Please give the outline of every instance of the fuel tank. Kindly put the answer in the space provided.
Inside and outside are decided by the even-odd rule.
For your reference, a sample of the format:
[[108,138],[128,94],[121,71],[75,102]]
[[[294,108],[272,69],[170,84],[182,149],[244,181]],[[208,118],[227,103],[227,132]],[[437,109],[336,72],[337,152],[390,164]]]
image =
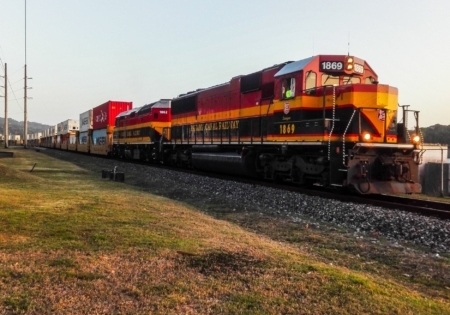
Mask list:
[[231,152],[192,152],[192,164],[195,169],[235,175],[248,176],[256,176],[254,157],[251,155],[242,156],[242,154]]

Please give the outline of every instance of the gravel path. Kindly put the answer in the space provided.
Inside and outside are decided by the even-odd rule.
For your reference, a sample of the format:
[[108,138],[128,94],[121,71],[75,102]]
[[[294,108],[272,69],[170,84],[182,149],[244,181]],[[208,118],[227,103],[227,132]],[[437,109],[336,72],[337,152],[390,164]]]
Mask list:
[[450,253],[450,222],[439,219],[367,205],[362,205],[310,196],[264,187],[183,173],[142,165],[138,165],[54,150],[43,150],[47,154],[68,161],[73,162],[100,175],[102,169],[111,169],[116,165],[119,171],[124,172],[126,183],[142,187],[154,194],[160,195],[179,200],[215,212],[225,211],[246,212],[258,212],[264,215],[282,217],[294,222],[306,223],[312,226],[318,227],[331,224],[346,229],[357,237],[376,235],[383,236],[394,244],[404,241],[423,246],[438,257],[440,253]]

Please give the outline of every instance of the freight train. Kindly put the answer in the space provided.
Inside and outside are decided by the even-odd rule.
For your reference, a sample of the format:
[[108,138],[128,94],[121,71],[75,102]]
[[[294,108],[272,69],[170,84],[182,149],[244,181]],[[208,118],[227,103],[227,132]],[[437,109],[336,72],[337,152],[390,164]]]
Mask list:
[[[421,161],[422,138],[419,127],[419,112],[410,110],[407,106],[398,106],[398,88],[379,83],[377,74],[365,60],[350,55],[318,55],[297,61],[277,64],[249,74],[236,76],[225,83],[185,93],[171,99],[164,99],[136,108],[129,102],[110,101],[81,114],[78,127],[70,128],[70,119],[43,132],[39,145],[95,154],[189,167],[208,171],[229,173],[262,178],[277,181],[285,181],[300,185],[315,185],[331,188],[347,188],[360,194],[417,193],[422,190],[418,180],[418,166]],[[411,114],[416,121],[413,130],[408,129],[408,118]],[[401,111],[402,121],[398,120]]]

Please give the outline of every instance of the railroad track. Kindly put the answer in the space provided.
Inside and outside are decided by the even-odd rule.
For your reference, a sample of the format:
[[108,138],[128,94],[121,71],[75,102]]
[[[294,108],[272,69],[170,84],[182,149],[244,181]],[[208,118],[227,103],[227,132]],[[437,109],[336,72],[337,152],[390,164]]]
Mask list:
[[275,183],[258,179],[245,178],[232,175],[205,172],[201,171],[155,164],[151,164],[152,167],[163,168],[193,174],[212,177],[232,181],[268,187],[305,194],[312,196],[317,196],[328,199],[333,199],[346,202],[351,202],[361,204],[368,204],[385,208],[416,213],[427,216],[433,216],[441,219],[450,220],[450,203],[446,203],[428,200],[416,199],[410,195],[406,197],[390,195],[356,195],[349,192],[335,191],[325,190],[319,187],[313,187],[309,188],[301,187],[287,183]]

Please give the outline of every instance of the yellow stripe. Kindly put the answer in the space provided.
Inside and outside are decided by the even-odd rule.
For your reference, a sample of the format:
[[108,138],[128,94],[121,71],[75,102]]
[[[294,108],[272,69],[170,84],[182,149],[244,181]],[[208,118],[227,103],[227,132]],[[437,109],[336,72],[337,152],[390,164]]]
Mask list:
[[122,144],[130,142],[152,142],[151,138],[147,136],[145,137],[132,137],[120,138],[116,138],[113,140],[117,143],[122,143]]

